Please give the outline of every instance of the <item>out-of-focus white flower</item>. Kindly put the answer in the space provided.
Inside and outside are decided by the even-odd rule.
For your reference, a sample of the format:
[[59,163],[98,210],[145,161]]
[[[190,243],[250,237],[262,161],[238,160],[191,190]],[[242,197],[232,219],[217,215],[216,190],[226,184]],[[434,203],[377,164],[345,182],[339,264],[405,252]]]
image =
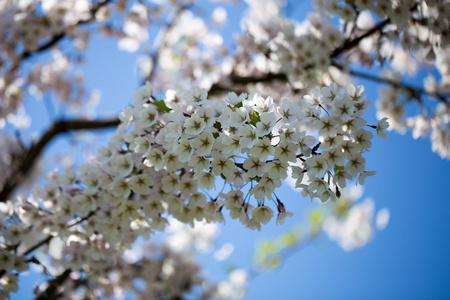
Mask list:
[[370,241],[374,231],[372,225],[374,210],[374,205],[372,200],[368,199],[359,204],[355,204],[348,212],[346,216],[340,219],[333,216],[331,216],[324,220],[323,226],[324,230],[332,240],[336,240],[341,247],[346,251],[350,251],[365,245]]
[[134,52],[138,50],[142,42],[146,41],[148,38],[148,32],[146,28],[142,25],[136,22],[130,20],[126,20],[123,27],[123,32],[125,33],[125,37],[122,37],[119,41],[119,48],[126,51],[130,52]]
[[172,250],[178,252],[182,252],[191,247],[198,251],[205,252],[212,250],[212,244],[220,232],[220,229],[218,225],[214,223],[208,223],[205,221],[194,221],[194,226],[192,227],[172,218],[169,221],[169,225],[165,230],[170,234],[167,239],[167,243]]
[[225,260],[233,253],[234,249],[234,245],[230,243],[227,243],[225,244],[214,252],[214,258],[219,261],[221,261]]
[[227,21],[227,13],[226,9],[220,6],[215,8],[211,16],[213,21],[216,25],[220,26],[224,25]]
[[390,213],[388,209],[387,208],[383,208],[377,213],[376,218],[376,226],[378,230],[380,230],[384,229],[388,225],[390,218]]
[[216,295],[218,299],[240,299],[245,296],[246,288],[247,283],[250,277],[248,271],[241,269],[236,269],[230,272],[228,281],[223,281],[219,283],[218,288],[217,295]]

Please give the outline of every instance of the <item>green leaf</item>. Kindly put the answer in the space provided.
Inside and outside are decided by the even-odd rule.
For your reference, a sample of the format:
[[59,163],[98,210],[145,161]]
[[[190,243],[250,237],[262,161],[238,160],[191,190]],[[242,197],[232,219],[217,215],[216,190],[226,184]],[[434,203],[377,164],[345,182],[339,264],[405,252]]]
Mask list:
[[237,103],[235,106],[234,104],[234,108],[238,108],[243,107],[243,104],[244,103],[241,102]]
[[344,170],[344,166],[339,166],[335,165],[334,168],[334,170],[335,174],[337,170]]
[[258,112],[254,111],[251,119],[250,124],[256,127],[256,125],[259,121],[260,123],[260,116]]
[[162,110],[166,112],[170,112],[172,110],[168,107],[167,106],[163,100],[159,100],[161,101],[155,101],[152,103]]

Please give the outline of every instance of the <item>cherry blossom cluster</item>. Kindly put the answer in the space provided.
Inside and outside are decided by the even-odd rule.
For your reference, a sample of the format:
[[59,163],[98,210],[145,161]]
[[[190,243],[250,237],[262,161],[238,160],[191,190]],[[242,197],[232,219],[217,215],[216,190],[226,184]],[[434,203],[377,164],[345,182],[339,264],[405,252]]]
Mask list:
[[[388,83],[386,89],[380,90],[377,107],[379,119],[388,116],[392,121],[392,129],[403,132],[407,129],[413,131],[414,138],[431,136],[432,150],[444,158],[450,158],[450,149],[447,145],[450,140],[449,117],[449,67],[450,5],[448,1],[358,1],[318,0],[313,2],[316,11],[300,24],[283,16],[280,1],[249,2],[249,10],[243,19],[244,31],[238,37],[239,47],[239,58],[235,67],[235,71],[245,76],[256,73],[263,77],[267,74],[284,74],[289,84],[284,85],[265,84],[268,93],[273,95],[279,90],[286,95],[286,90],[303,88],[305,84],[310,87],[322,82],[334,81],[344,84],[349,80],[346,75],[346,68],[355,63],[370,66],[379,63],[397,74],[382,74],[381,82]],[[415,76],[424,66],[430,70],[424,81],[423,88],[405,85],[401,82],[402,75]],[[413,102],[418,103],[419,108],[417,113],[407,116],[408,106]],[[339,19],[341,27],[332,22],[337,15]],[[353,43],[360,37],[364,37],[357,43]]]
[[[50,235],[43,249],[27,259],[23,249],[28,243],[34,243],[42,237],[31,237],[40,230],[25,224],[18,224],[17,215],[22,209],[9,202],[6,204],[0,203],[0,220],[15,223],[1,227],[2,237],[0,252],[1,271],[0,276],[0,299],[8,299],[10,294],[18,291],[18,275],[31,267],[35,271],[56,276],[69,272],[68,278],[60,282],[57,289],[63,299],[89,299],[120,298],[132,294],[138,299],[161,299],[162,296],[181,297],[188,295],[198,298],[226,298],[226,291],[219,290],[217,284],[205,278],[201,268],[195,261],[197,244],[208,248],[217,236],[217,225],[197,221],[194,228],[182,228],[187,226],[172,219],[165,234],[166,240],[162,243],[153,241],[144,243],[142,239],[120,251],[102,242],[101,234],[86,232],[80,225],[86,225],[79,222],[67,239],[63,239],[63,234]],[[45,281],[36,286],[34,291],[36,295],[54,283]],[[67,260],[75,260],[71,270],[66,267]],[[234,283],[225,281],[221,285]],[[22,211],[21,220],[25,220]],[[72,228],[70,223],[65,225]]]
[[[239,54],[242,58],[236,69],[244,74],[255,72],[266,73],[285,73],[290,83],[296,88],[311,87],[317,85],[324,71],[327,71],[331,64],[330,54],[333,49],[341,45],[345,38],[344,33],[337,28],[320,14],[312,14],[308,16],[308,20],[300,24],[292,20],[280,16],[280,8],[274,9],[275,1],[266,1],[262,3],[252,2],[248,14],[244,20],[245,31],[237,37],[240,47]],[[250,60],[252,64],[248,65]]]
[[[28,82],[41,77],[46,81],[52,75],[56,78],[60,77],[56,69],[63,70],[68,63],[62,64],[60,59],[55,59],[58,65],[50,63],[48,67],[41,70],[35,69],[35,78],[27,78],[26,71],[22,73],[21,65],[28,56],[57,35],[66,34],[75,37],[75,42],[81,45],[86,37],[75,25],[91,18],[90,1],[86,0],[75,1],[0,1],[0,8],[0,51],[0,96],[3,100],[0,104],[0,120],[21,107],[22,100],[25,95],[24,90]],[[60,89],[58,85],[51,87],[63,95],[71,94],[70,83],[66,82]],[[67,102],[70,98],[63,97]]]
[[[187,91],[181,89],[168,91],[164,103],[151,100],[151,85],[147,83],[135,95],[132,107],[122,113],[122,128],[130,126],[134,129],[126,132],[124,139],[131,153],[113,157],[117,171],[127,177],[133,170],[133,155],[139,155],[142,172],[149,172],[147,168],[159,173],[157,177],[139,175],[143,190],[133,190],[134,178],[130,179],[128,188],[122,181],[113,183],[118,192],[126,195],[132,191],[139,194],[152,195],[156,193],[169,204],[168,213],[187,223],[203,218],[221,220],[223,207],[229,210],[232,217],[238,219],[249,228],[260,229],[260,224],[269,222],[273,215],[273,210],[264,204],[273,200],[279,213],[277,221],[282,223],[288,214],[283,203],[273,193],[289,175],[295,178],[297,187],[302,188],[303,195],[325,201],[339,197],[339,190],[346,187],[347,181],[357,179],[363,184],[366,176],[374,173],[365,171],[365,160],[363,155],[371,146],[372,132],[365,129],[366,121],[360,117],[370,108],[370,102],[366,101],[363,86],[348,85],[345,89],[336,84],[316,89],[295,104],[284,98],[278,107],[271,96],[265,98],[258,94],[227,94],[224,101],[209,100],[206,90],[194,87]],[[224,188],[216,195],[199,193],[198,187],[208,192],[216,188],[218,179],[225,182]],[[383,130],[389,126],[384,118],[377,126],[372,126],[380,136],[385,137]],[[318,132],[318,140],[308,133]],[[256,199],[256,206],[250,204],[252,198]],[[231,189],[225,193],[225,188]]]
[[[224,100],[209,100],[205,89],[193,87],[189,90],[168,90],[165,100],[157,101],[153,98],[151,85],[147,83],[133,95],[132,107],[125,109],[120,116],[122,122],[108,146],[99,148],[97,156],[90,162],[80,165],[78,174],[69,168],[65,173],[53,173],[48,176],[49,182],[41,187],[37,185],[30,197],[20,196],[14,204],[10,201],[1,204],[2,222],[1,260],[4,276],[27,269],[29,263],[46,264],[27,256],[39,245],[43,245],[54,239],[60,240],[62,244],[57,254],[51,252],[51,247],[42,249],[51,259],[49,263],[56,272],[66,269],[77,270],[91,282],[98,282],[106,269],[117,269],[119,259],[115,259],[141,236],[146,237],[153,232],[162,230],[167,226],[169,215],[187,225],[202,220],[223,222],[223,212],[228,209],[231,218],[240,220],[246,227],[259,230],[273,218],[272,202],[278,212],[277,223],[292,215],[274,192],[288,176],[294,178],[303,195],[323,201],[335,200],[350,180],[358,179],[362,185],[367,175],[374,174],[365,170],[364,154],[371,146],[372,132],[365,130],[366,122],[362,117],[369,107],[363,87],[350,85],[344,88],[335,84],[318,89],[294,103],[285,98],[278,107],[271,97],[263,97],[259,94],[227,94]],[[378,125],[369,125],[383,138],[388,124],[384,118]],[[15,290],[13,281],[3,285],[5,293]]]
[[[87,253],[79,259],[86,259],[92,263],[91,255],[97,255],[96,261],[98,265],[92,265],[88,275],[73,273],[70,278],[63,286],[65,299],[77,299],[81,295],[85,298],[103,299],[108,298],[120,298],[131,294],[137,299],[160,299],[164,297],[176,298],[190,295],[194,297],[207,299],[215,296],[219,296],[216,284],[203,276],[202,268],[196,263],[194,247],[197,245],[191,239],[202,241],[207,245],[213,241],[215,237],[205,239],[204,234],[212,229],[207,227],[216,225],[197,222],[194,229],[186,230],[177,223],[172,220],[166,232],[164,243],[138,241],[122,253],[105,249],[99,252],[93,252],[90,246],[85,247]],[[54,261],[61,260],[63,264],[65,252],[60,252],[64,245],[63,241],[59,241],[51,244]],[[113,260],[114,264],[109,263],[100,267],[103,262]],[[85,246],[72,244],[72,247],[83,247]]]
[[[358,9],[354,9],[348,1],[314,1],[318,10],[329,15],[337,15],[356,32],[362,32],[375,26],[375,18],[388,19],[390,24],[383,29],[385,33],[367,38],[360,44],[359,51],[350,59],[365,64],[372,60],[373,53],[377,53],[381,61],[388,61],[393,72],[384,75],[395,82],[401,82],[401,75],[416,75],[422,65],[432,65],[440,76],[429,72],[423,83],[424,88],[430,96],[423,96],[412,89],[403,89],[399,86],[391,85],[380,89],[377,107],[379,116],[390,117],[392,128],[402,133],[407,129],[411,130],[414,138],[430,136],[433,151],[437,153],[443,158],[450,159],[450,149],[448,145],[450,138],[449,112],[450,106],[448,96],[450,92],[449,62],[450,36],[449,32],[450,20],[450,3],[446,1],[379,1],[375,3],[361,0],[356,3]],[[419,104],[419,112],[413,115],[407,116],[407,104],[415,99]],[[429,101],[439,99],[438,104]]]
[[[66,104],[74,105],[77,109],[82,101],[90,99],[89,93],[85,90],[82,73],[74,66],[83,61],[83,57],[91,36],[96,33],[119,38],[119,48],[130,51],[136,51],[148,38],[148,26],[153,22],[165,23],[164,15],[176,7],[186,5],[186,1],[172,2],[173,6],[162,3],[157,9],[154,4],[145,5],[139,2],[124,0],[117,1],[105,0],[86,0],[74,1],[70,0],[54,1],[33,0],[25,1],[13,1],[5,0],[0,2],[0,71],[0,126],[3,127],[8,117],[23,107],[23,99],[33,97],[39,99],[54,92],[56,99]],[[39,64],[28,64],[29,58],[50,48],[51,55],[43,54],[43,58]],[[61,41],[71,41],[63,44],[72,46],[69,51],[64,51],[60,46]]]
[[[228,72],[231,58],[229,51],[224,44],[224,37],[219,34],[213,27],[209,27],[207,21],[196,15],[184,5],[175,12],[179,14],[173,22],[172,26],[161,43],[165,46],[164,50],[159,53],[159,62],[156,66],[149,56],[142,56],[138,64],[143,76],[151,81],[155,90],[164,92],[172,87],[174,82],[177,82],[178,86],[185,87],[189,87],[195,84],[207,88],[216,82]],[[182,65],[179,61],[183,61]]]
[[[357,18],[356,26],[364,30],[373,27],[375,23],[375,16],[382,18],[388,17],[391,24],[385,28],[384,36],[375,36],[365,40],[360,47],[360,60],[364,63],[368,61],[367,57],[372,55],[376,51],[381,59],[389,61],[394,72],[385,75],[395,82],[400,82],[403,74],[412,75],[417,73],[422,65],[432,65],[441,76],[437,76],[431,72],[425,77],[423,87],[430,96],[424,96],[410,89],[403,89],[399,86],[391,85],[380,89],[377,104],[378,116],[389,117],[393,129],[403,133],[407,129],[411,130],[414,138],[430,136],[433,151],[437,153],[443,158],[450,158],[450,124],[449,106],[450,81],[448,64],[450,41],[449,35],[450,17],[450,3],[446,1],[404,1],[400,2],[380,1],[375,6],[372,2],[358,1],[358,7],[362,13],[358,14],[348,6],[342,6],[345,1],[317,1],[318,6],[331,13],[343,17],[342,9],[347,10],[348,16]],[[407,104],[415,99],[419,104],[418,114],[407,114]],[[429,101],[437,99],[439,103]]]

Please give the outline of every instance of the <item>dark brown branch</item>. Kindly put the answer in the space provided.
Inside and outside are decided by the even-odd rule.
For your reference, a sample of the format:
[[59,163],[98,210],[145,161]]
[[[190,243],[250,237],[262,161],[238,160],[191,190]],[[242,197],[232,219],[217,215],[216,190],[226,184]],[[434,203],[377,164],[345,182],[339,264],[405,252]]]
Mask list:
[[388,18],[387,18],[360,36],[357,37],[351,40],[347,40],[341,47],[335,49],[331,54],[330,58],[335,58],[344,52],[349,50],[355,47],[364,39],[383,29],[384,27],[390,23],[390,19]]
[[397,81],[389,78],[375,76],[375,75],[360,72],[349,69],[345,69],[342,65],[335,63],[331,64],[335,66],[341,70],[353,76],[370,80],[376,82],[384,84],[388,84],[394,87],[408,90],[415,96],[421,95],[425,95],[439,99],[443,103],[449,104],[448,96],[438,93],[431,93],[427,91],[423,88],[407,84],[401,81]]
[[[288,80],[287,76],[283,73],[270,73],[259,76],[239,76],[233,73],[228,77],[224,80],[231,86],[238,85],[243,85],[253,83],[265,82],[269,82],[277,80],[286,82]],[[219,82],[212,85],[207,95],[212,95],[217,94],[221,92],[229,91],[230,87],[229,86]]]
[[39,294],[36,298],[36,300],[44,300],[57,299],[58,293],[58,288],[69,278],[70,274],[73,271],[70,269],[66,269],[64,272],[59,275],[54,279],[50,281],[49,280],[49,285],[46,289],[46,290]]
[[47,235],[46,238],[45,238],[28,249],[23,255],[25,256],[42,246],[50,242],[50,240],[54,237],[51,235]]
[[0,193],[0,202],[6,202],[11,194],[18,186],[25,176],[26,177],[34,165],[36,161],[44,149],[50,142],[53,138],[62,133],[65,133],[74,130],[81,130],[100,129],[117,126],[121,121],[118,119],[111,119],[109,120],[72,120],[74,121],[61,120],[54,123],[40,139],[37,143],[33,144],[19,161],[17,166],[13,166],[13,173],[10,177],[4,184],[3,190]]
[[[34,245],[32,246],[23,253],[23,256],[25,256],[29,254],[40,247],[50,242],[50,240],[55,236],[51,235],[47,235],[45,238]],[[91,211],[87,216],[74,220],[72,223],[68,224],[67,225],[68,228],[72,227],[88,219],[95,214],[95,211]],[[0,277],[1,279],[1,275]]]
[[[20,57],[23,60],[28,58],[35,54],[39,53],[51,48],[67,35],[67,32],[63,31],[55,34],[45,43],[38,47],[36,50],[32,51],[26,51],[22,53]],[[103,0],[103,1],[96,3],[91,9],[91,15],[89,19],[83,20],[78,21],[75,25],[76,26],[85,24],[89,23],[95,19],[95,15],[101,7],[102,7],[112,1],[110,0]]]
[[[54,236],[52,235],[48,235],[48,236],[28,249],[22,254],[25,256],[29,254],[38,248],[48,243]],[[72,227],[81,223],[87,220],[94,215],[95,215],[96,211],[91,211],[89,214],[84,217],[81,217],[68,224],[67,225],[68,228]],[[1,275],[0,277],[1,279]]]
[[[386,18],[386,19],[382,21],[362,35],[356,38],[351,40],[347,40],[342,46],[334,50],[331,54],[330,58],[332,58],[332,59],[337,57],[342,53],[355,47],[364,39],[374,34],[379,31],[381,32],[383,28],[389,24],[391,23],[390,18]],[[418,5],[416,2],[410,9],[411,13],[417,10]]]
[[262,82],[268,82],[276,80],[286,81],[287,79],[286,75],[282,73],[277,73],[279,74],[273,73],[269,73],[262,76],[249,76],[245,77],[239,76],[233,74],[230,76],[230,80],[231,80],[233,84],[244,84]]

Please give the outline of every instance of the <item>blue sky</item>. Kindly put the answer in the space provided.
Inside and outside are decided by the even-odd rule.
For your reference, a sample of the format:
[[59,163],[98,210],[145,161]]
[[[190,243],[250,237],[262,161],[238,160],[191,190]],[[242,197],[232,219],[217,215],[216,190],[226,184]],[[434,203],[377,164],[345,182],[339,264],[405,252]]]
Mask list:
[[[409,132],[404,135],[389,131],[387,140],[375,139],[371,152],[366,157],[369,170],[377,170],[377,175],[367,179],[363,198],[373,197],[377,209],[385,207],[390,210],[391,216],[388,228],[377,233],[373,241],[363,248],[352,252],[345,252],[334,243],[323,239],[300,250],[288,259],[285,264],[276,270],[262,274],[250,281],[247,299],[450,299],[450,293],[450,205],[449,176],[450,162],[442,159],[431,151],[429,140],[425,139],[414,140]],[[138,86],[138,79],[134,70],[136,55],[118,51],[116,41],[104,39],[93,40],[87,53],[85,71],[88,88],[102,88],[102,102],[96,110],[98,117],[112,117],[130,102],[132,94]],[[218,246],[228,242],[234,243],[235,249],[228,262],[242,267],[249,267],[257,242],[269,238],[275,238],[303,220],[305,213],[315,206],[307,199],[303,199],[300,194],[286,186],[278,194],[296,215],[282,226],[276,226],[273,221],[259,232],[250,231],[237,222],[228,219],[217,242]],[[31,101],[26,105],[32,113],[34,130],[45,128],[49,121],[42,102],[36,103]],[[209,257],[203,257],[201,261],[212,278],[224,279],[226,264],[217,264]],[[68,150],[68,134],[52,144],[50,154]],[[377,86],[367,81],[357,81],[366,86],[368,99],[375,100],[377,96]],[[374,104],[367,114],[370,121],[376,122]],[[30,294],[18,293],[12,299],[28,299]],[[294,10],[294,17],[304,16],[305,9]],[[97,143],[106,143],[108,135],[104,135]],[[24,276],[19,283],[28,282]],[[76,154],[79,160],[83,159],[82,154]],[[79,151],[81,146],[69,151]],[[237,12],[232,18],[237,20]]]

